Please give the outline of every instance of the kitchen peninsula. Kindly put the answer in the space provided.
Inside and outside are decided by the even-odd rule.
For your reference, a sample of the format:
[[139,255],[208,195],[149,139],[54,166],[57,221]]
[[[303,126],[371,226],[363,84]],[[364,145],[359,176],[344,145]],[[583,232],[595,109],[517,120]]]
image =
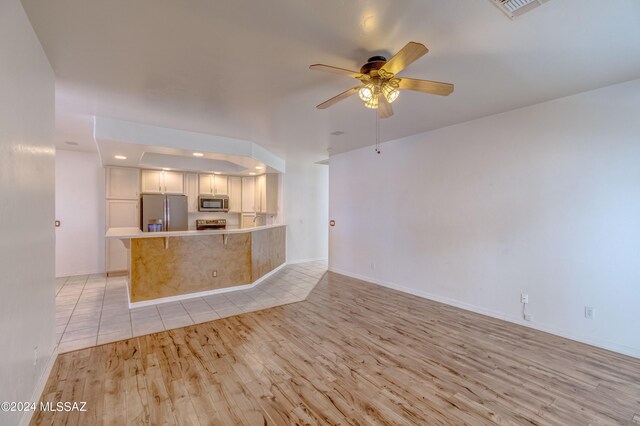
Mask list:
[[137,228],[109,228],[106,234],[107,239],[121,240],[128,252],[129,272],[129,302],[134,306],[165,302],[167,298],[183,298],[184,296],[229,290],[234,287],[243,288],[254,283],[285,264],[285,225],[270,225],[250,228],[156,232],[143,232]]

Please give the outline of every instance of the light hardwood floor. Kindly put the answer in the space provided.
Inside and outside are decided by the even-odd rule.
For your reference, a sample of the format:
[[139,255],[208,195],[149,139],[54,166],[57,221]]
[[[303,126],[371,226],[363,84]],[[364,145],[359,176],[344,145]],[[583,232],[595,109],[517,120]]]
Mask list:
[[362,424],[448,425],[453,424],[548,424],[557,425],[620,424],[637,425],[640,418],[640,360],[624,356],[328,272],[305,301],[60,355],[42,397],[46,401],[86,401],[88,413],[36,413],[31,424],[202,424]]

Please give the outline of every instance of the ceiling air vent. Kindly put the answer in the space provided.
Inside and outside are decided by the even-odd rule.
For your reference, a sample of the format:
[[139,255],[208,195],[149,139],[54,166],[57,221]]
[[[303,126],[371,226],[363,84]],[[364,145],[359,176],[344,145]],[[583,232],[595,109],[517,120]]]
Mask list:
[[507,16],[513,19],[539,6],[548,1],[549,0],[491,0],[491,2],[504,12]]

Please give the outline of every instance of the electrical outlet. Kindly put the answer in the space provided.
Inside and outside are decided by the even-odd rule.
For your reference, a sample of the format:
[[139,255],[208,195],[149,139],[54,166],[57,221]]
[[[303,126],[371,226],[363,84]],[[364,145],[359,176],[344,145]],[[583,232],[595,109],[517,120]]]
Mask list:
[[524,317],[525,320],[528,321],[532,321],[532,315],[530,314],[525,314]]
[[530,303],[529,302],[529,295],[524,293],[522,293],[521,296],[521,303],[526,304]]
[[37,345],[34,349],[34,353],[33,366],[37,366],[38,356],[38,348]]
[[212,272],[212,275],[215,279],[217,276],[217,270],[215,270]]
[[370,269],[373,270],[375,270],[375,264],[372,262],[370,265]]
[[595,316],[595,308],[593,307],[585,306],[585,318],[588,319],[593,320]]

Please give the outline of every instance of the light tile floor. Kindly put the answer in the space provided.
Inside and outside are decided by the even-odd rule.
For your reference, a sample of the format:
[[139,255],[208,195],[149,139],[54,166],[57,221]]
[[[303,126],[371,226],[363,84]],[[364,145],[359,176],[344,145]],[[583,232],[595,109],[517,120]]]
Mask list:
[[90,275],[66,277],[56,279],[56,335],[59,353],[85,348],[143,335],[181,327],[304,300],[326,271],[327,261],[314,261],[287,266],[252,289],[219,294],[139,308],[128,309],[127,277],[107,277],[103,275]]

